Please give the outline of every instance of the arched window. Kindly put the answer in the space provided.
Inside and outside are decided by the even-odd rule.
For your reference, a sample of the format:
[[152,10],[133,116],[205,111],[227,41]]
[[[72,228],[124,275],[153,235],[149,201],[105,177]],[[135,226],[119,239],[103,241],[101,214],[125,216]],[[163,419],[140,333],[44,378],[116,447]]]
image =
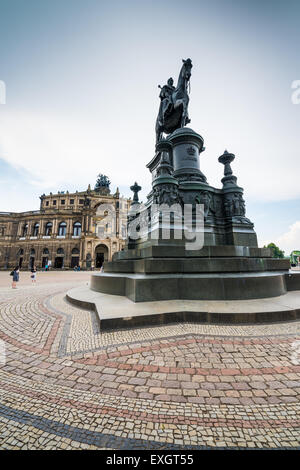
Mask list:
[[79,254],[79,249],[77,248],[73,248],[72,251],[72,255],[76,255]]
[[66,230],[67,224],[65,222],[61,222],[59,225],[58,231],[58,235],[61,236],[65,236],[66,234]]
[[46,236],[50,236],[52,232],[52,222],[47,222],[47,224],[45,226],[45,234]]
[[43,253],[44,255],[48,255],[49,253],[49,249],[48,248],[44,248]]
[[63,248],[58,248],[57,253],[57,254],[62,255],[64,255],[64,251]]
[[38,236],[39,230],[39,223],[36,223],[33,228],[33,236],[36,237]]
[[22,236],[25,237],[26,237],[28,230],[28,225],[26,222],[23,227]]
[[17,253],[17,256],[22,256],[24,254],[24,250],[23,249],[19,249]]
[[75,222],[73,226],[73,236],[80,236],[81,232],[81,223],[79,222]]
[[35,256],[35,251],[36,250],[32,249],[30,251],[30,256]]

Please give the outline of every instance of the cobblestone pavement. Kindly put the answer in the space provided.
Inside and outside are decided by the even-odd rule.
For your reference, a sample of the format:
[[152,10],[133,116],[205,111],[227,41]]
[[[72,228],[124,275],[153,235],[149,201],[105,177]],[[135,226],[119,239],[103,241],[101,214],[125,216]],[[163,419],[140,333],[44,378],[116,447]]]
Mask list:
[[95,313],[76,308],[65,301],[65,294],[68,289],[88,280],[88,273],[53,273],[35,286],[21,284],[17,290],[12,290],[0,279],[0,336],[6,348],[6,363],[0,364],[0,449],[147,449],[256,448],[300,448],[299,424],[300,358],[299,344],[300,336],[300,322],[262,325],[228,326],[182,324],[100,333]]

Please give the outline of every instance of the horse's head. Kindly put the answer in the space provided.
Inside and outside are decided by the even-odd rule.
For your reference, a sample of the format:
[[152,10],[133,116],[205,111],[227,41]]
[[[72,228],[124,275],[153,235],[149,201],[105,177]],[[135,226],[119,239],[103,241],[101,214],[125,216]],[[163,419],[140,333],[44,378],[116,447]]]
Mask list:
[[191,76],[192,62],[190,58],[186,59],[187,60],[182,59],[183,65],[183,77],[185,78],[188,82]]

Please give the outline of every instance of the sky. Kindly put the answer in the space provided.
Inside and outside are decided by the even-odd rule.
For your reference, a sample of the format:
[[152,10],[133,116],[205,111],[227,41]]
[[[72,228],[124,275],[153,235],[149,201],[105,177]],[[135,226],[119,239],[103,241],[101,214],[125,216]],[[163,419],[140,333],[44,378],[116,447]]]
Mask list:
[[[300,11],[300,1],[292,0],[194,0],[109,0],[0,0],[0,211],[38,210],[40,194],[65,190],[85,190],[89,183],[94,186],[98,172],[109,176],[113,192],[118,186],[123,196],[131,196],[129,188],[136,180],[142,187],[142,200],[151,189],[151,177],[146,165],[154,156],[156,119],[159,105],[159,88],[172,76],[176,84],[183,58],[191,57],[193,63],[189,109],[190,127],[203,136],[206,149],[201,155],[200,165],[210,184],[220,188],[223,169],[217,159],[225,149],[237,155],[231,167],[245,191],[247,216],[254,222],[260,245],[275,241],[288,254],[294,249],[300,249],[300,83]],[[3,87],[5,83],[6,99],[3,105]]]

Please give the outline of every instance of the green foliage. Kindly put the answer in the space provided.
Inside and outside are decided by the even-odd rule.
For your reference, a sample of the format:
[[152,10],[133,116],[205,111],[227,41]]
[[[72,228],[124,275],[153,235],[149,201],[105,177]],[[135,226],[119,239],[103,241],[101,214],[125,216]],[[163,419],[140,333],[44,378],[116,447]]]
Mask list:
[[280,248],[273,243],[269,243],[267,246],[267,248],[271,248],[273,252],[273,258],[285,258],[284,251],[280,250]]

